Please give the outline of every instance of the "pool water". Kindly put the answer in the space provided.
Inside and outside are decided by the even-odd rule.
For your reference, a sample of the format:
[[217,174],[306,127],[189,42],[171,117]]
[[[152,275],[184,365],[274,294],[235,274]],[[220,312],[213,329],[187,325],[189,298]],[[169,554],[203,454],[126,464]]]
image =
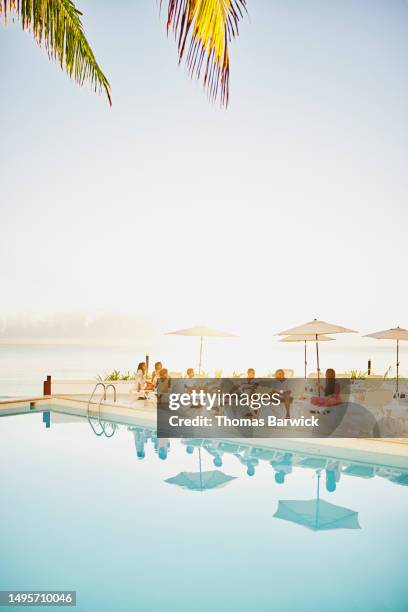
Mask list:
[[[342,472],[331,494],[326,487],[326,472],[311,460],[289,467],[286,455],[278,454],[273,466],[267,459],[246,463],[241,454],[224,452],[221,460],[206,450],[175,440],[166,444],[151,438],[151,433],[120,426],[111,439],[95,436],[86,420],[72,418],[55,424],[52,412],[49,429],[40,413],[0,418],[0,485],[2,494],[0,530],[0,590],[77,590],[77,611],[216,611],[341,612],[403,612],[408,610],[407,560],[408,556],[407,525],[408,487],[403,477],[396,482],[363,469],[353,475]],[[274,517],[279,500],[310,500],[316,498],[318,485],[321,500],[357,512],[360,529],[307,529],[303,524]],[[191,490],[165,481],[183,472],[199,472],[200,460],[202,473],[215,470],[236,478],[209,490]],[[276,478],[277,471],[283,471],[285,476]]]

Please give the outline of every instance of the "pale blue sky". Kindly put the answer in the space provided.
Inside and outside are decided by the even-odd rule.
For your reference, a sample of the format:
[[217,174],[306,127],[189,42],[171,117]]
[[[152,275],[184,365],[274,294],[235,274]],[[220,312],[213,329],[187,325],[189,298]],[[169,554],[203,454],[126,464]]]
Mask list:
[[[226,112],[208,103],[200,85],[189,80],[183,68],[178,69],[175,42],[166,38],[164,21],[154,0],[111,2],[81,2],[87,34],[113,88],[113,109],[103,99],[75,86],[16,25],[0,29],[0,55],[3,59],[0,104],[1,128],[1,313],[120,312],[150,319],[161,330],[203,322],[238,332],[258,329],[272,332],[317,317],[369,332],[396,324],[408,326],[406,276],[407,272],[408,52],[408,4],[402,0],[247,0],[250,17],[242,22],[240,38],[232,45],[230,107]],[[106,279],[110,288],[101,289]]]

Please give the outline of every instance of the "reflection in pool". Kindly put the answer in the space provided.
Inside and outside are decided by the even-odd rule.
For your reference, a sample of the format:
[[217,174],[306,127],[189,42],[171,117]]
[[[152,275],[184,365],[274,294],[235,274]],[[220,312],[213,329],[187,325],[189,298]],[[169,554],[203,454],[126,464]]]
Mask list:
[[95,435],[87,419],[50,412],[4,417],[0,421],[2,471],[0,478],[2,494],[1,518],[0,589],[76,589],[78,611],[236,610],[289,611],[407,611],[408,590],[406,581],[408,485],[408,470],[365,460],[334,459],[322,449],[320,455],[298,452],[292,439],[290,448],[264,448],[262,441],[216,440],[158,440],[154,428],[118,424],[105,428],[109,435]]

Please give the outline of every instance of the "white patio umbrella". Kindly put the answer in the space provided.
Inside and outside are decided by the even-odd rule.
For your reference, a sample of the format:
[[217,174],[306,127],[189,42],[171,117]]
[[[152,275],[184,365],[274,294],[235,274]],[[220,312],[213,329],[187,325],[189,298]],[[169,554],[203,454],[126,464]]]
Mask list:
[[199,373],[201,373],[202,361],[203,345],[203,341],[204,337],[237,337],[233,334],[227,332],[216,330],[207,326],[195,326],[190,328],[178,330],[171,332],[169,332],[165,335],[170,335],[191,336],[200,337],[199,369]]
[[319,396],[320,394],[320,374],[319,351],[318,344],[320,336],[328,334],[349,333],[357,333],[353,330],[337,325],[314,319],[314,320],[293,328],[274,334],[279,336],[308,335],[313,335],[316,345],[317,367]]
[[387,339],[396,341],[396,366],[397,370],[396,383],[396,395],[398,395],[399,390],[398,385],[399,387],[399,341],[408,341],[408,330],[407,330],[398,326],[397,327],[382,331],[366,335],[365,337],[368,337],[376,339]]
[[[309,335],[303,334],[305,335],[290,335],[280,340],[280,342],[304,342],[304,377],[306,382],[307,374],[307,342],[315,342],[316,340],[315,336],[310,334]],[[325,335],[319,335],[317,342],[327,341],[331,341],[335,340],[335,339]]]

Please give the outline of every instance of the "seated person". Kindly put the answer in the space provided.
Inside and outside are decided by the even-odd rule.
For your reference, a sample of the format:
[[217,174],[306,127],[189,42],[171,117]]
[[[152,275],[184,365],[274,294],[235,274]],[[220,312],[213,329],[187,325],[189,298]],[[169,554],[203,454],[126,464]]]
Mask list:
[[152,374],[151,383],[151,387],[152,389],[156,389],[158,379],[160,375],[160,372],[163,368],[162,362],[159,361],[155,363],[154,370]]
[[281,402],[284,404],[286,413],[285,418],[290,418],[290,406],[293,400],[291,396],[291,391],[288,387],[288,382],[285,377],[285,373],[283,369],[277,369],[275,373],[275,380],[277,384],[274,386],[274,390],[279,394]]
[[[238,383],[233,384],[231,389],[231,393],[236,393],[239,397],[242,393],[250,397],[254,394],[258,384],[255,379],[255,370],[252,368],[248,368],[246,378],[239,379]],[[240,416],[251,417],[256,416],[256,411],[252,408],[243,406],[241,407],[236,407],[234,410],[235,416],[239,417]],[[240,413],[244,413],[241,415]]]
[[[241,386],[240,384],[240,390],[242,393],[246,393],[250,395],[254,394],[259,384],[255,380],[255,372],[254,368],[248,368],[247,373],[247,377],[245,381]],[[256,416],[258,409],[252,409],[244,416]]]
[[340,384],[336,381],[336,377],[335,370],[331,368],[327,369],[325,374],[326,380],[325,386],[320,386],[320,390],[325,394],[322,396],[315,396],[311,398],[311,403],[316,406],[328,407],[329,406],[334,406],[342,403],[340,395]]
[[146,396],[145,393],[147,385],[146,377],[145,372],[146,374],[146,366],[145,362],[140,362],[137,368],[137,371],[135,379],[135,387],[134,391],[136,392],[136,396],[141,399],[145,399]]
[[259,384],[255,381],[255,372],[254,368],[248,368],[247,373],[247,378],[245,379],[244,380],[243,384],[240,384],[239,387],[241,391],[253,392]]
[[159,394],[168,393],[169,393],[171,385],[171,380],[169,376],[168,370],[166,368],[162,368],[160,371],[159,376],[157,380],[157,390]]
[[195,381],[195,373],[194,369],[190,367],[190,368],[187,369],[186,374],[186,379],[187,379],[184,385],[184,388],[187,393],[191,393],[192,391],[197,389],[197,385]]

